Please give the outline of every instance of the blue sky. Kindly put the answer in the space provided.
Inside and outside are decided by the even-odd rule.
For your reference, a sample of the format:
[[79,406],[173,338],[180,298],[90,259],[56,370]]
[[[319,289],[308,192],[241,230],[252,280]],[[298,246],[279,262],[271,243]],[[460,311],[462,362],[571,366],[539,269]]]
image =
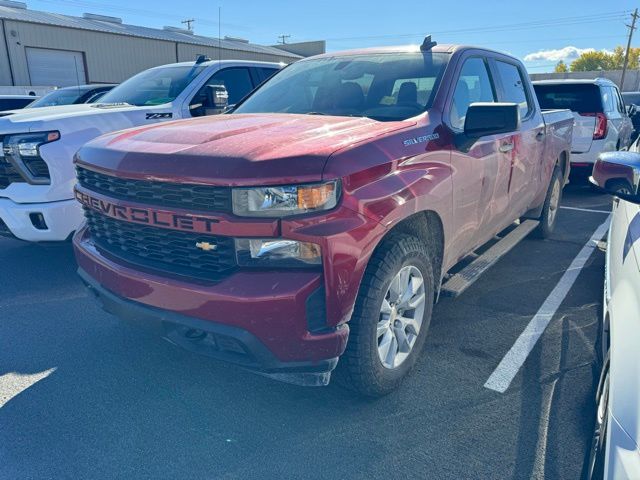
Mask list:
[[[549,0],[498,2],[484,2],[477,0],[460,0],[440,2],[407,0],[394,2],[374,0],[317,0],[311,1],[259,0],[196,0],[181,2],[138,0],[134,2],[123,0],[26,0],[31,9],[74,15],[90,12],[121,17],[127,23],[154,27],[179,26],[182,19],[195,18],[195,33],[217,37],[218,7],[222,7],[222,35],[239,36],[261,44],[275,44],[281,34],[291,35],[290,42],[320,39],[327,39],[327,49],[331,51],[368,46],[419,43],[425,33],[432,33],[438,43],[470,43],[506,51],[523,59],[532,73],[550,71],[561,57],[569,61],[585,49],[612,50],[615,46],[625,44],[628,30],[624,25],[630,21],[629,12],[639,4],[629,0],[620,0],[605,2],[593,0]],[[636,32],[635,46],[640,46],[640,32]]]

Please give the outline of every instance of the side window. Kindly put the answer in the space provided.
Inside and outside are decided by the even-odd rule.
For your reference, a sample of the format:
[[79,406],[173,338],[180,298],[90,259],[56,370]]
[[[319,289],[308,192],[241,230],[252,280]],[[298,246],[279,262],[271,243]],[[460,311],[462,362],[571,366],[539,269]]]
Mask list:
[[526,90],[526,84],[520,68],[512,64],[500,61],[496,61],[497,71],[501,81],[502,86],[504,90],[503,94],[504,96],[503,101],[515,103],[519,104],[520,117],[525,118],[532,109]]
[[260,67],[256,69],[259,73],[260,77],[260,81],[263,82],[265,81],[278,72],[278,69],[272,68]]
[[450,120],[452,127],[460,130],[464,128],[465,117],[470,104],[476,102],[495,102],[495,96],[486,64],[484,60],[480,58],[469,58],[464,63],[457,81],[451,105]]
[[612,89],[614,92],[617,104],[618,110],[620,113],[624,115],[626,113],[624,101],[618,88],[612,87]]
[[213,105],[207,105],[206,87],[210,85],[223,85],[227,90],[229,96],[228,103],[232,105],[237,103],[254,89],[251,79],[249,69],[242,67],[235,67],[221,70],[215,73],[203,86],[193,98],[191,105],[202,104],[204,108],[213,108]]
[[616,109],[612,89],[609,87],[600,87],[601,91],[603,107],[603,111],[607,113],[613,113]]

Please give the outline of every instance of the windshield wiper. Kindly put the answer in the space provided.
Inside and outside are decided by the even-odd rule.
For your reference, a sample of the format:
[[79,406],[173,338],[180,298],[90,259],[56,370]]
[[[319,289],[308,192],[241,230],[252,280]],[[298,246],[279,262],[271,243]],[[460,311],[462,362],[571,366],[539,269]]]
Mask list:
[[326,113],[313,111],[312,112],[308,112],[305,114],[310,115],[327,115]]

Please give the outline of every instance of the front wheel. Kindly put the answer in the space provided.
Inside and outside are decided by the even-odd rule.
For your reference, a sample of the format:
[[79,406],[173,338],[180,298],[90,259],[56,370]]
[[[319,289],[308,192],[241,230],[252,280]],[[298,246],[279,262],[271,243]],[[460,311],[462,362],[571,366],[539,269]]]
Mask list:
[[346,350],[338,365],[338,372],[344,385],[364,395],[375,397],[385,395],[396,389],[415,364],[424,344],[431,317],[434,298],[434,279],[430,254],[425,244],[415,237],[403,234],[394,234],[384,241],[377,249],[370,261],[362,281],[350,323],[350,336]]
[[557,219],[557,215],[562,196],[562,176],[559,168],[557,166],[553,172],[545,199],[541,216],[539,218],[540,223],[536,230],[536,235],[540,238],[548,238],[554,231]]
[[609,372],[607,371],[604,378],[602,389],[598,403],[594,431],[590,453],[587,476],[588,480],[602,480],[604,477],[604,473],[606,449],[606,441],[608,421],[609,385]]

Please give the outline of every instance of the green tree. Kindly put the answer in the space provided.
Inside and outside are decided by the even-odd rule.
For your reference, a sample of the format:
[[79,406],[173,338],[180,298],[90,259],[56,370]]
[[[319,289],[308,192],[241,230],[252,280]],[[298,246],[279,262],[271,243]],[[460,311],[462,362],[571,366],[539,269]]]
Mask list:
[[[570,68],[571,72],[586,71],[609,70],[621,70],[624,64],[625,48],[621,46],[617,46],[612,53],[601,51],[592,51],[583,53],[575,60],[571,63]],[[640,65],[640,47],[636,48],[631,48],[629,52],[629,58],[628,69],[638,69]],[[559,69],[557,65],[555,70]]]
[[[614,68],[617,70],[622,70],[624,63],[625,50],[622,46],[617,46],[614,50],[612,57]],[[629,52],[628,69],[638,69],[639,65],[640,52],[640,48],[634,48],[632,47]]]
[[604,70],[610,70],[614,69],[614,60],[613,55],[606,52],[598,51],[590,51],[582,54],[575,60],[571,63],[570,68],[572,72]]
[[566,64],[562,61],[561,61],[556,64],[555,69],[554,68],[555,73],[564,73],[568,72],[568,68]]

